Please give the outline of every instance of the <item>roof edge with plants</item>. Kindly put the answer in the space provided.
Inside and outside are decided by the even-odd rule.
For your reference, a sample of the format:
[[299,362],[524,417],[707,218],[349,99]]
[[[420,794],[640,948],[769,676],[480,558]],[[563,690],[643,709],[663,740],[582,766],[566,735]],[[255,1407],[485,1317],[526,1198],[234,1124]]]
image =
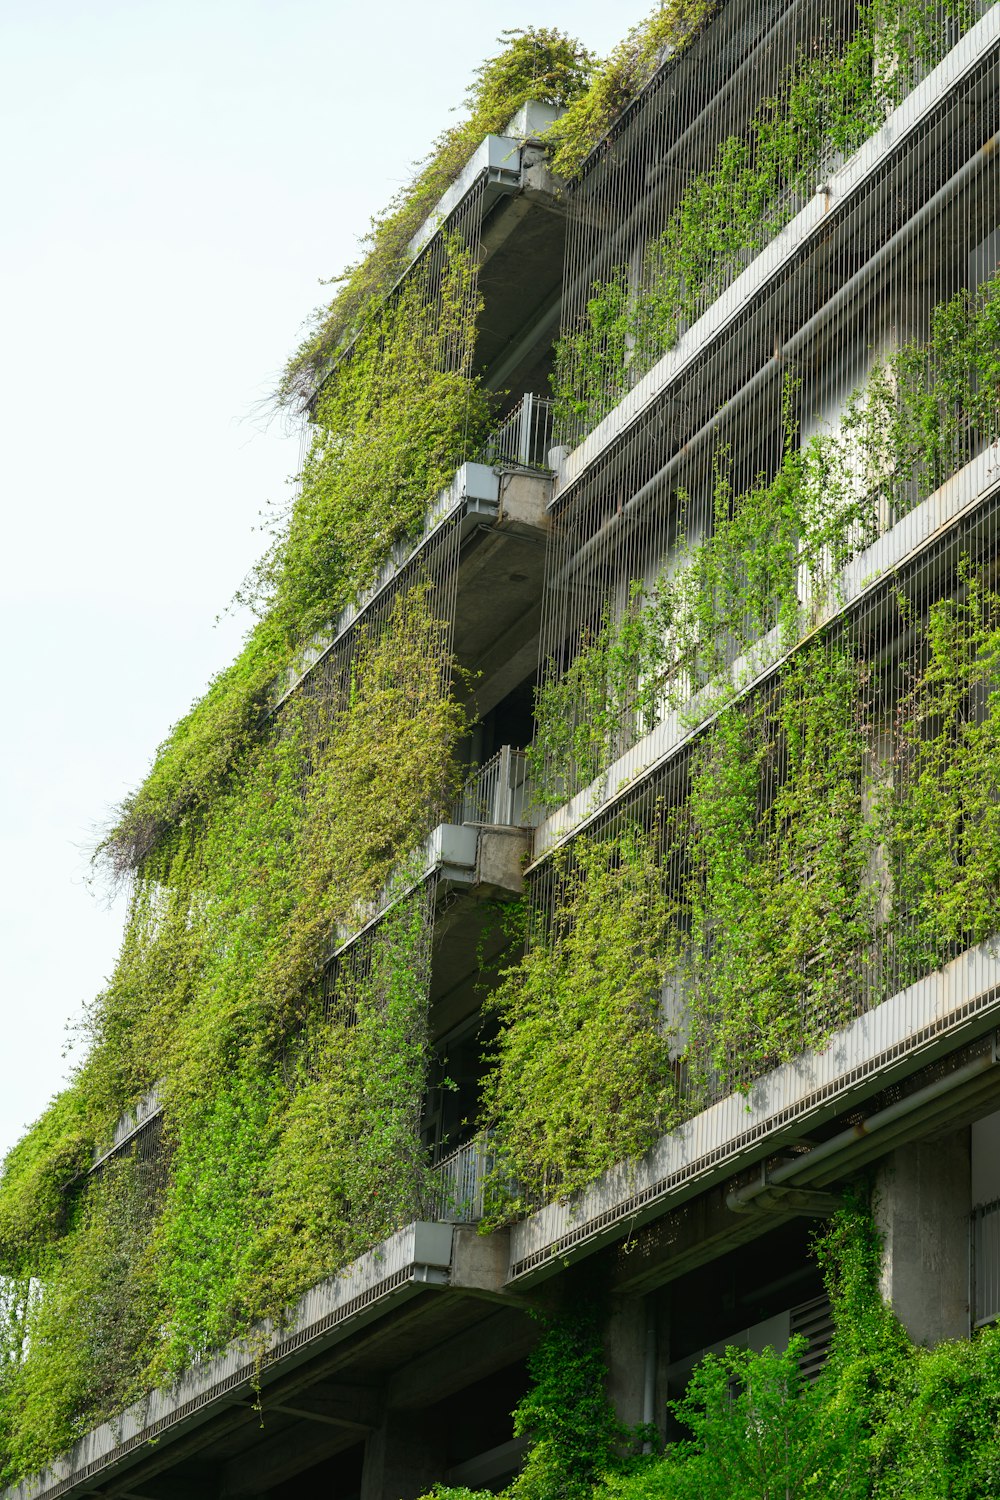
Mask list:
[[367,247],[364,256],[331,281],[338,288],[331,302],[316,311],[308,334],[287,364],[277,394],[278,405],[300,410],[310,403],[327,362],[358,332],[369,312],[390,290],[409,265],[411,241],[485,136],[501,131],[528,101],[566,108],[585,94],[596,60],[577,41],[557,29],[531,27],[503,32],[504,50],[477,68],[464,99],[465,117],[442,132],[408,184],[374,217],[361,245]]

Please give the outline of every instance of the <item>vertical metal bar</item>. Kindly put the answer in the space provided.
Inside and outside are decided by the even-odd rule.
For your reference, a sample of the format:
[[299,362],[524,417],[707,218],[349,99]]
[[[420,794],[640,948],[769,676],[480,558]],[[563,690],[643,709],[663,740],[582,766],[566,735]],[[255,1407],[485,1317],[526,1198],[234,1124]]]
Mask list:
[[531,426],[533,397],[529,392],[523,396],[520,406],[518,440],[516,456],[519,463],[523,466],[529,466],[531,459]]

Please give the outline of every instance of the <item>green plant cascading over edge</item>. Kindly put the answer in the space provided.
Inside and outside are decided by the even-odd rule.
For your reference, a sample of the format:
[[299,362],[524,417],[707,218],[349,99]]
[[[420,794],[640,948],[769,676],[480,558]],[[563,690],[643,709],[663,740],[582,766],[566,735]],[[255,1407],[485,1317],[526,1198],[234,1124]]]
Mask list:
[[316,312],[313,328],[287,366],[278,395],[279,401],[292,406],[307,403],[324,377],[324,369],[340,348],[364,328],[369,315],[407,267],[409,243],[485,136],[507,128],[512,116],[529,100],[564,107],[585,93],[595,60],[576,40],[557,30],[531,27],[504,33],[505,50],[479,67],[465,98],[466,117],[443,132],[412,181],[402,189],[383,213],[375,217],[364,242],[369,247],[366,256],[336,279],[340,288],[330,305]]
[[834,642],[820,639],[792,658],[767,691],[723,709],[692,751],[682,798],[657,812],[649,826],[633,820],[614,833],[577,835],[568,851],[558,851],[529,913],[526,954],[506,970],[489,1002],[502,1020],[496,1063],[484,1089],[483,1111],[501,1143],[492,1220],[577,1191],[616,1162],[639,1157],[664,1132],[721,1094],[750,1085],[763,1071],[825,1041],[853,1012],[861,963],[874,944],[882,888],[873,859],[886,830],[871,814],[871,724],[862,665]]
[[716,9],[716,0],[672,0],[658,7],[645,21],[636,26],[596,69],[588,87],[568,101],[566,111],[547,133],[553,148],[553,170],[570,181],[578,175],[588,155],[605,139],[611,128],[664,62],[682,52]]
[[[223,793],[153,852],[137,883],[121,961],[91,1018],[92,1048],[70,1091],[13,1154],[0,1194],[2,1268],[24,1292],[9,1312],[23,1355],[0,1378],[0,1442],[6,1478],[34,1469],[95,1421],[180,1370],[191,1357],[212,1352],[413,1217],[426,1189],[417,1125],[425,1086],[428,914],[421,893],[394,906],[378,926],[370,964],[361,972],[339,962],[332,995],[318,980],[339,925],[351,928],[406,850],[416,844],[454,793],[452,750],[465,727],[465,714],[448,695],[444,628],[420,588],[401,596],[384,632],[361,641],[347,701],[337,704],[298,694],[241,759]],[[113,1241],[109,1190],[121,1178],[117,1162],[67,1194],[62,1191],[123,1108],[156,1084],[163,1099],[166,1179],[155,1205],[148,1201],[126,1240]],[[108,1302],[105,1287],[127,1285],[128,1301]]]
[[[287,1302],[408,1219],[425,1190],[417,1126],[425,1073],[426,914],[388,918],[379,931],[383,952],[351,1004],[325,1009],[318,978],[339,928],[351,928],[403,857],[438,819],[455,791],[455,749],[468,720],[450,693],[455,669],[433,588],[426,582],[400,594],[383,624],[356,629],[348,670],[323,692],[293,691],[276,713],[270,710],[281,682],[299,674],[303,653],[370,581],[395,544],[416,534],[426,510],[488,425],[488,404],[472,369],[478,299],[474,263],[460,242],[450,239],[444,273],[436,286],[419,269],[369,321],[319,401],[299,495],[246,591],[260,618],[243,652],[162,746],[149,778],[124,807],[101,852],[114,874],[131,881],[132,897],[119,963],[86,1020],[91,1051],[70,1086],[9,1157],[0,1186],[0,1264],[10,1359],[0,1377],[0,1474],[10,1480],[36,1468],[103,1417]],[[127,1169],[108,1166],[86,1181],[81,1176],[118,1118],[156,1085],[162,1101],[167,1181],[139,1225],[123,1226],[112,1189]],[[101,1293],[108,1265],[128,1262],[128,1308]]]

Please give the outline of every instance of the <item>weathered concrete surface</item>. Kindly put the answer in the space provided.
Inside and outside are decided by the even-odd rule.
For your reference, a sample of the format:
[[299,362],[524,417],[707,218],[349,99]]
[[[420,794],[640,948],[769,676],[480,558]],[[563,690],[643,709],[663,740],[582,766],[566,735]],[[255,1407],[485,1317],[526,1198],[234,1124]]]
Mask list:
[[945,1339],[966,1336],[969,1330],[969,1219],[971,1195],[970,1131],[965,1127],[938,1139],[914,1142],[897,1148],[879,1169],[876,1179],[875,1215],[884,1242],[881,1290],[913,1339],[920,1344],[931,1345]]

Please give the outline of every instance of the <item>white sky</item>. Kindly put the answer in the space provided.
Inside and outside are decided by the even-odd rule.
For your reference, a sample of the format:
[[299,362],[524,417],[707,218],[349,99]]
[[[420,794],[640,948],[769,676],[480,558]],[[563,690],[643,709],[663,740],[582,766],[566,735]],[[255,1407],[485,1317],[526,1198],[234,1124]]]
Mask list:
[[66,1026],[101,987],[115,960],[124,910],[86,886],[89,850],[111,807],[142,778],[157,743],[238,647],[246,621],[215,622],[262,546],[253,526],[269,500],[282,501],[298,443],[255,414],[324,291],[316,284],[354,258],[357,238],[447,122],[476,64],[493,51],[500,26],[559,25],[602,53],[651,8],[648,0],[609,5],[598,0],[431,0],[431,4],[351,0],[0,0],[0,139],[4,144],[0,238],[0,460],[3,676],[0,745],[0,1156],[66,1078]]

